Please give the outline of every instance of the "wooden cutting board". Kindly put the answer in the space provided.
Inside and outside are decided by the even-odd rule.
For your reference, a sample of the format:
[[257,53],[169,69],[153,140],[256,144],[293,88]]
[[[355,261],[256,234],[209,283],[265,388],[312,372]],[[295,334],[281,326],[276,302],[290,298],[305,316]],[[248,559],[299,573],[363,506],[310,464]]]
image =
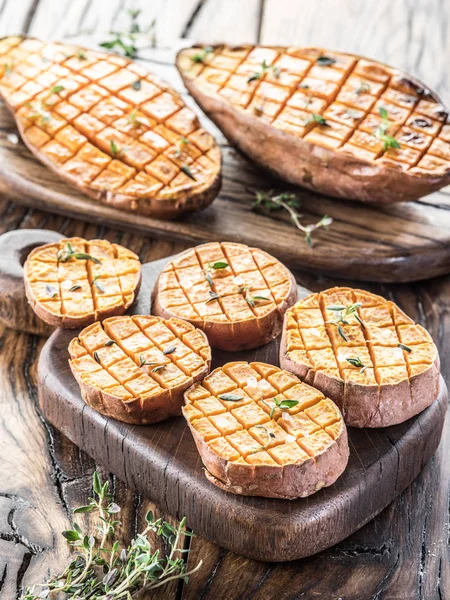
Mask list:
[[[242,242],[254,246],[260,246],[290,266],[356,280],[395,282],[413,281],[441,275],[450,271],[450,190],[446,189],[415,202],[400,205],[366,206],[350,201],[342,201],[322,196],[278,182],[256,167],[230,146],[220,132],[202,113],[185,91],[174,65],[175,48],[165,50],[148,48],[140,50],[141,62],[145,67],[159,75],[182,93],[186,101],[199,115],[203,125],[215,135],[222,148],[223,158],[223,187],[215,202],[205,211],[171,222],[143,217],[128,211],[121,211],[96,202],[68,185],[31,155],[22,142],[15,144],[10,134],[17,132],[12,118],[4,106],[0,104],[0,191],[18,203],[102,224],[108,224],[149,233],[153,235],[195,243],[222,240]],[[328,231],[317,232],[314,236],[314,249],[308,248],[301,232],[294,228],[286,215],[278,213],[269,217],[251,211],[255,190],[295,191],[302,203],[303,223],[316,223],[324,213],[334,218],[334,222]],[[70,42],[96,47],[93,38],[78,38]]]
[[[347,469],[334,485],[308,498],[293,501],[235,496],[220,490],[208,482],[204,475],[201,461],[183,416],[149,426],[131,426],[103,416],[84,404],[68,363],[68,343],[79,332],[59,329],[53,333],[42,350],[38,367],[40,408],[46,419],[107,469],[156,503],[164,511],[179,518],[186,515],[188,525],[197,533],[239,554],[263,561],[282,561],[298,559],[318,552],[335,544],[353,533],[382,510],[410,484],[435,451],[439,443],[447,406],[447,390],[443,379],[440,395],[431,406],[418,416],[400,425],[383,429],[349,429],[350,457]],[[279,339],[264,347],[251,351],[231,354],[213,350],[213,369],[231,360],[261,361],[278,365]],[[143,265],[143,280],[137,303],[132,313],[149,315],[151,291],[160,271],[170,258]],[[309,293],[307,289],[298,287],[301,298]]]

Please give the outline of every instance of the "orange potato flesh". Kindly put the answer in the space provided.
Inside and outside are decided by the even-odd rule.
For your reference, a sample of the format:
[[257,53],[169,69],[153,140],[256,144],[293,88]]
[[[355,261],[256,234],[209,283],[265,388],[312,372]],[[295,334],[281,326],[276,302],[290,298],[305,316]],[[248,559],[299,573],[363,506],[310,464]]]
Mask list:
[[[80,238],[70,238],[34,249],[29,255],[24,267],[24,275],[28,300],[38,316],[49,324],[72,328],[88,325],[98,319],[122,314],[132,305],[140,283],[141,273],[141,265],[139,259],[133,252],[122,246],[103,240],[87,240]],[[74,252],[88,255],[93,258],[71,257],[65,261],[62,255],[58,260],[58,253],[63,255],[71,247]]]
[[[177,65],[189,90],[207,113],[232,141],[258,162],[292,182],[336,196],[367,201],[397,201],[409,199],[414,193],[414,189],[401,191],[401,182],[410,176],[409,185],[422,187],[426,194],[425,179],[429,179],[427,185],[436,186],[431,177],[441,177],[440,188],[449,182],[450,168],[450,144],[447,129],[448,111],[431,92],[405,74],[393,68],[356,56],[315,48],[242,46],[236,51],[228,46],[217,45],[208,53],[200,47],[186,48],[178,54]],[[396,184],[389,198],[387,185],[385,200],[367,187],[371,182],[363,180],[364,171],[348,155],[371,165],[370,176],[387,174]],[[326,168],[330,166],[326,158],[336,156],[335,190],[331,189],[334,180],[327,180],[310,155],[323,156]],[[347,164],[366,185],[359,189],[358,181],[353,181],[353,192],[348,189],[348,183],[339,172]],[[286,158],[284,167],[279,165],[282,151],[302,153],[302,168]],[[246,140],[235,128],[247,121]],[[301,175],[303,167],[311,170],[313,181]],[[306,145],[289,143],[288,138],[310,142]],[[260,126],[260,122],[271,126],[272,133]],[[266,146],[264,155],[257,149],[262,145]],[[200,54],[204,60],[200,63],[194,61]],[[395,171],[405,174],[396,178]],[[391,147],[397,142],[401,148]]]
[[[346,288],[335,288],[313,295],[299,302],[286,312],[280,355],[281,364],[331,397],[341,409],[347,424],[355,426],[384,426],[404,421],[424,409],[436,398],[439,387],[439,359],[436,347],[427,331],[407,317],[395,304],[368,292]],[[345,309],[341,311],[332,309],[350,306],[359,303],[355,313],[344,316]],[[419,386],[418,382],[425,381],[425,373],[429,378],[427,386]],[[341,315],[347,323],[338,322]],[[422,380],[416,378],[421,372]]]
[[71,183],[97,199],[147,214],[171,217],[184,211],[202,208],[212,201],[220,185],[220,151],[213,137],[201,128],[196,115],[185,106],[181,97],[157,78],[129,60],[118,56],[58,43],[45,43],[38,40],[10,37],[0,40],[0,93],[15,116],[22,137],[32,152]]
[[202,379],[208,372],[211,359],[211,352],[204,334],[189,324],[177,319],[166,320],[151,316],[122,316],[106,319],[102,323],[97,322],[82,330],[78,337],[72,340],[69,347],[71,369],[79,384],[84,400],[103,414],[127,422],[140,424],[156,422],[180,413],[183,400],[183,392],[196,381]]
[[[223,242],[204,244],[185,252],[169,263],[162,272],[155,287],[152,308],[153,313],[164,317],[175,316],[185,319],[204,330],[212,346],[226,350],[255,348],[273,339],[280,333],[283,313],[295,302],[297,293],[295,281],[291,273],[276,259],[263,251],[240,244]],[[220,263],[227,266],[221,268],[213,268]]]
[[[341,414],[335,404],[320,392],[301,382],[292,374],[272,366],[259,363],[233,362],[215,370],[202,381],[186,391],[183,410],[207,470],[207,476],[217,485],[235,493],[280,497],[306,496],[331,483],[340,475],[347,461],[348,451],[345,426]],[[277,408],[274,398],[279,402],[288,399],[298,401],[292,408]],[[283,469],[285,474],[273,490],[273,477],[278,479]],[[328,480],[324,474],[323,467],[326,462],[328,470]],[[334,463],[327,460],[336,454]]]

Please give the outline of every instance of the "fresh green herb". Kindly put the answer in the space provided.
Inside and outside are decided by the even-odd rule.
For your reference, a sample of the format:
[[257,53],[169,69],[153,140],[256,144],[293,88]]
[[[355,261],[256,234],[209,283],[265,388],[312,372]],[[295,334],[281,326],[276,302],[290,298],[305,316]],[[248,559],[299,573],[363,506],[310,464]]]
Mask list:
[[342,327],[342,324],[349,325],[348,317],[352,316],[359,322],[363,329],[365,329],[365,326],[360,317],[357,311],[363,305],[359,302],[346,306],[344,305],[335,305],[326,307],[326,310],[334,312],[334,320],[330,321],[326,321],[326,323],[336,325],[339,334],[344,340],[344,341],[348,342],[348,338],[346,336]]
[[290,193],[285,193],[274,195],[272,191],[260,191],[255,193],[256,198],[251,209],[256,210],[262,210],[269,213],[275,210],[283,209],[288,212],[292,222],[298,229],[304,233],[306,243],[312,249],[312,233],[319,228],[326,228],[332,224],[333,219],[325,214],[317,223],[308,225],[302,225],[300,221],[302,215],[297,212],[300,203],[295,195]]
[[52,94],[58,94],[66,88],[62,85],[57,85],[50,88],[49,92],[50,96]]
[[224,393],[226,394],[219,395],[219,399],[224,400],[222,401],[237,402],[241,401],[245,398],[243,396],[239,396],[231,393]]
[[140,91],[141,90],[141,86],[142,84],[140,79],[138,79],[131,84],[132,89],[136,91]]
[[79,284],[75,284],[68,290],[72,292],[75,291],[82,289],[82,286]]
[[212,53],[214,49],[212,47],[208,46],[191,56],[191,60],[195,63],[205,63],[208,55]]
[[251,83],[260,79],[267,73],[271,71],[275,78],[278,79],[281,73],[280,67],[273,65],[268,65],[266,61],[264,60],[258,69],[252,74],[251,74],[247,80],[247,83]]
[[118,155],[119,151],[119,149],[115,142],[112,140],[110,140],[110,149],[113,156],[114,157],[116,157]]
[[209,292],[209,296],[210,296],[208,300],[206,300],[205,304],[208,304],[219,299],[221,296],[215,292],[211,290]]
[[145,359],[142,355],[139,355],[139,367],[148,366],[153,366],[158,364],[157,362],[147,361]]
[[278,397],[273,397],[274,405],[271,410],[270,413],[270,419],[271,417],[272,419],[276,409],[278,408],[281,410],[286,410],[295,407],[299,402],[298,400],[286,399],[278,399]]
[[365,81],[361,80],[360,85],[355,89],[355,93],[358,95],[364,94],[366,93],[370,93],[371,89],[371,87],[369,83]]
[[271,299],[261,295],[252,295],[250,292],[250,287],[248,286],[243,285],[239,287],[239,291],[244,294],[244,298],[251,308],[255,307],[256,302],[261,301],[266,301],[270,302],[272,300]]
[[383,150],[385,151],[389,148],[401,149],[401,147],[398,141],[392,136],[387,133],[389,129],[391,124],[389,118],[388,111],[383,107],[379,107],[379,114],[382,120],[379,126],[374,130],[374,135],[383,142]]
[[412,348],[404,344],[400,343],[399,342],[398,347],[405,351],[409,353],[412,352]]
[[70,242],[66,242],[66,247],[58,251],[57,256],[57,260],[64,263],[68,261],[72,258],[79,260],[90,260],[96,264],[101,264],[101,261],[89,254],[82,252],[76,252],[73,248]]
[[87,56],[84,51],[81,48],[76,51],[75,56],[78,60],[82,61],[83,60],[87,60]]
[[43,126],[51,120],[51,114],[44,108],[45,100],[38,104],[32,105],[28,103],[25,106],[31,107],[32,111],[27,117],[33,120],[39,120],[40,125]]
[[134,108],[128,116],[127,114],[127,119],[130,125],[131,125],[136,129],[146,124],[140,119],[142,118],[139,116],[139,112],[137,108]]
[[196,181],[196,178],[189,167],[186,165],[182,165],[181,167],[181,171],[187,175],[190,178],[195,181]]
[[316,63],[321,66],[330,66],[335,64],[336,63],[336,59],[326,56],[322,55],[317,58]]
[[217,270],[221,270],[226,268],[230,266],[229,265],[227,262],[221,261],[217,261],[213,263],[209,262],[208,264],[208,268],[210,269]]
[[99,357],[98,351],[94,351],[93,354],[93,356],[96,362],[100,364],[100,355]]
[[[187,582],[190,575],[200,569],[202,560],[191,570],[187,571],[184,556],[187,551],[184,547],[183,539],[193,535],[186,527],[186,518],[182,519],[176,527],[159,518],[156,520],[151,510],[145,515],[146,525],[142,533],[138,533],[129,546],[125,547],[121,545],[118,529],[121,524],[117,516],[120,510],[109,490],[109,481],[103,482],[96,471],[93,478],[93,496],[87,505],[76,508],[73,514],[97,513],[96,534],[84,534],[77,523],[62,534],[76,554],[64,571],[49,578],[46,583],[26,589],[20,600],[42,600],[46,598],[60,598],[82,600],[133,600],[151,595],[151,591],[163,586],[168,582],[179,579]],[[161,540],[161,546],[167,549],[163,556],[159,549],[153,550],[148,535],[157,535]]]
[[172,354],[177,350],[177,346],[169,346],[171,347],[167,347],[163,352],[164,355],[168,355]]
[[58,290],[49,284],[46,284],[45,289],[48,295],[52,298],[57,297],[58,295]]
[[366,367],[358,356],[353,356],[355,357],[350,357],[346,358],[346,361],[350,363],[353,366],[361,369],[361,373],[365,371],[368,368]]
[[151,371],[153,373],[155,373],[165,368],[167,365],[163,364],[165,365],[159,365],[154,367]]
[[108,340],[104,345],[105,347],[109,347],[115,344],[117,344],[117,342],[116,341],[111,339],[112,340]]
[[322,126],[326,126],[330,127],[326,120],[322,115],[317,115],[319,114],[312,113],[310,118],[307,120],[306,124],[313,122],[317,123]]
[[99,281],[100,275],[98,275],[93,278],[91,286],[92,285],[94,285],[101,293],[105,293],[105,288],[101,282]]

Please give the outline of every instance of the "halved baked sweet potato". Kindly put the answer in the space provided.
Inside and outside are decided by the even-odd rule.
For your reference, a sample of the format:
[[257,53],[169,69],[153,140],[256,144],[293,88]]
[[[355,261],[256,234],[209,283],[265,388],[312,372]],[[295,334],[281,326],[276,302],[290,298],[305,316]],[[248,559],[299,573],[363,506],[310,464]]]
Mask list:
[[309,496],[323,487],[333,484],[345,469],[349,453],[346,428],[337,406],[319,391],[300,381],[295,375],[271,365],[261,363],[231,362],[214,371],[200,383],[193,385],[185,394],[185,404],[183,411],[206,469],[207,478],[223,490],[237,494],[291,499]]
[[166,318],[173,316],[185,319],[206,333],[211,346],[228,351],[235,351],[256,348],[269,342],[280,334],[285,311],[297,300],[297,289],[294,277],[284,265],[262,250],[235,243],[224,242],[203,244],[180,254],[163,269],[153,290],[152,303],[152,313]]
[[176,63],[186,86],[199,105],[224,133],[230,141],[260,165],[286,181],[332,196],[368,202],[396,202],[417,199],[450,183],[450,127],[447,110],[436,95],[414,78],[391,67],[354,55],[328,51],[320,48],[243,46],[237,47],[218,45],[213,47],[198,46],[180,51]]
[[10,37],[0,40],[0,95],[14,116],[23,140],[30,150],[46,165],[67,181],[98,201],[142,214],[163,218],[174,218],[185,212],[202,209],[211,203],[220,189],[221,153],[213,137],[202,128],[194,112],[185,105],[180,95],[159,79],[128,59],[67,44],[47,43],[31,38]]
[[82,238],[68,238],[52,244],[48,244],[35,248],[29,255],[24,266],[25,291],[29,302],[34,311],[42,320],[51,325],[67,328],[83,327],[97,320],[122,314],[133,304],[141,283],[141,264],[137,255],[123,246],[111,243],[106,240],[86,240]]
[[403,313],[397,305],[381,297],[362,290],[338,287],[314,294],[299,302],[286,312],[280,351],[280,363],[282,367],[292,372],[330,397],[341,409],[346,424],[357,427],[383,427],[401,423],[422,411],[436,399],[439,393],[440,363],[437,349],[428,332]]
[[103,323],[96,322],[83,330],[69,345],[70,367],[79,385],[84,401],[102,414],[128,423],[141,424],[155,423],[181,413],[184,391],[197,381],[202,380],[209,371],[211,359],[211,352],[205,335],[188,323],[178,319],[166,320],[150,316],[125,316],[106,319]]

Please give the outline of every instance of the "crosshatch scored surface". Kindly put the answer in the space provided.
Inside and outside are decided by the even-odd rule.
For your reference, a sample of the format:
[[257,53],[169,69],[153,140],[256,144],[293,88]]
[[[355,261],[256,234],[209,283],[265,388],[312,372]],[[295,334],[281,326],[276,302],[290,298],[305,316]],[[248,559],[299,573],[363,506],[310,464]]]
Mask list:
[[[226,243],[211,243],[188,251],[168,264],[163,270],[158,283],[158,297],[162,306],[167,308],[176,315],[193,321],[200,320],[219,322],[241,321],[261,317],[273,311],[285,301],[291,289],[292,281],[286,268],[272,256],[258,249],[252,249],[240,244]],[[210,267],[217,262],[227,263],[228,267],[217,269]],[[218,296],[214,301],[211,292]],[[207,280],[207,273],[212,285]]]
[[[444,125],[448,115],[445,108],[431,98],[421,98],[412,83],[396,70],[367,60],[348,55],[311,48],[237,47],[218,46],[204,56],[203,62],[189,64],[189,57],[199,53],[199,48],[186,52],[186,58],[181,64],[196,80],[198,87],[207,93],[217,93],[234,106],[251,114],[282,130],[318,145],[348,153],[362,159],[373,160],[415,174],[435,172],[443,173],[450,168],[450,125]],[[379,109],[386,110],[390,125],[388,131],[399,142],[400,148],[385,148],[383,140],[373,134],[384,123]],[[312,113],[323,116],[327,125],[311,118]]]
[[[29,258],[26,264],[25,271],[29,286],[34,297],[47,311],[61,318],[70,317],[80,318],[93,314],[98,315],[115,308],[128,308],[134,299],[134,292],[140,276],[140,265],[137,255],[122,246],[103,240],[86,241],[80,238],[70,238],[43,249],[35,251]],[[67,241],[71,244],[73,252],[86,253],[100,261],[100,264],[90,260],[71,258],[65,262],[58,261],[58,252],[68,252]]]
[[83,381],[127,403],[140,404],[143,410],[151,405],[153,398],[162,394],[166,391],[181,386],[188,387],[193,381],[193,377],[204,369],[210,357],[210,351],[205,337],[197,330],[177,319],[165,321],[157,317],[147,316],[135,316],[131,317],[114,317],[106,320],[101,324],[97,322],[84,330],[71,342],[69,350],[73,366]]
[[[289,310],[286,316],[286,342],[288,354],[291,359],[330,376],[350,382],[368,385],[383,385],[396,383],[414,376],[430,368],[437,356],[437,351],[431,337],[425,329],[416,324],[392,303],[378,296],[361,291],[343,290],[339,292],[321,292],[301,301]],[[333,323],[335,312],[326,309],[331,306],[349,306],[354,303],[361,303],[361,307],[356,311],[363,325],[352,314],[347,317],[349,325],[339,324],[347,340],[340,335],[337,325]],[[352,365],[347,359],[358,356],[365,369]],[[400,343],[410,348],[410,352],[401,348]]]
[[[216,370],[186,393],[186,405],[182,411],[191,425],[216,454],[225,460],[244,464],[280,466],[304,462],[328,449],[341,434],[344,426],[341,416],[336,406],[320,392],[297,379],[289,373],[274,366],[258,363],[230,363]],[[281,401],[285,399],[298,400],[298,405],[282,411],[274,403],[275,397]],[[224,397],[242,398],[238,401],[227,401]]]
[[[189,190],[194,191],[220,169],[220,152],[211,135],[201,128],[194,112],[185,106],[180,96],[143,68],[119,56],[56,43],[43,43],[37,40],[17,38],[0,40],[0,88],[24,129],[27,142],[40,151],[74,181],[87,184],[94,190],[114,191],[126,197],[137,198],[148,197],[169,198],[176,192]],[[194,179],[182,170],[187,167],[191,170]]]

